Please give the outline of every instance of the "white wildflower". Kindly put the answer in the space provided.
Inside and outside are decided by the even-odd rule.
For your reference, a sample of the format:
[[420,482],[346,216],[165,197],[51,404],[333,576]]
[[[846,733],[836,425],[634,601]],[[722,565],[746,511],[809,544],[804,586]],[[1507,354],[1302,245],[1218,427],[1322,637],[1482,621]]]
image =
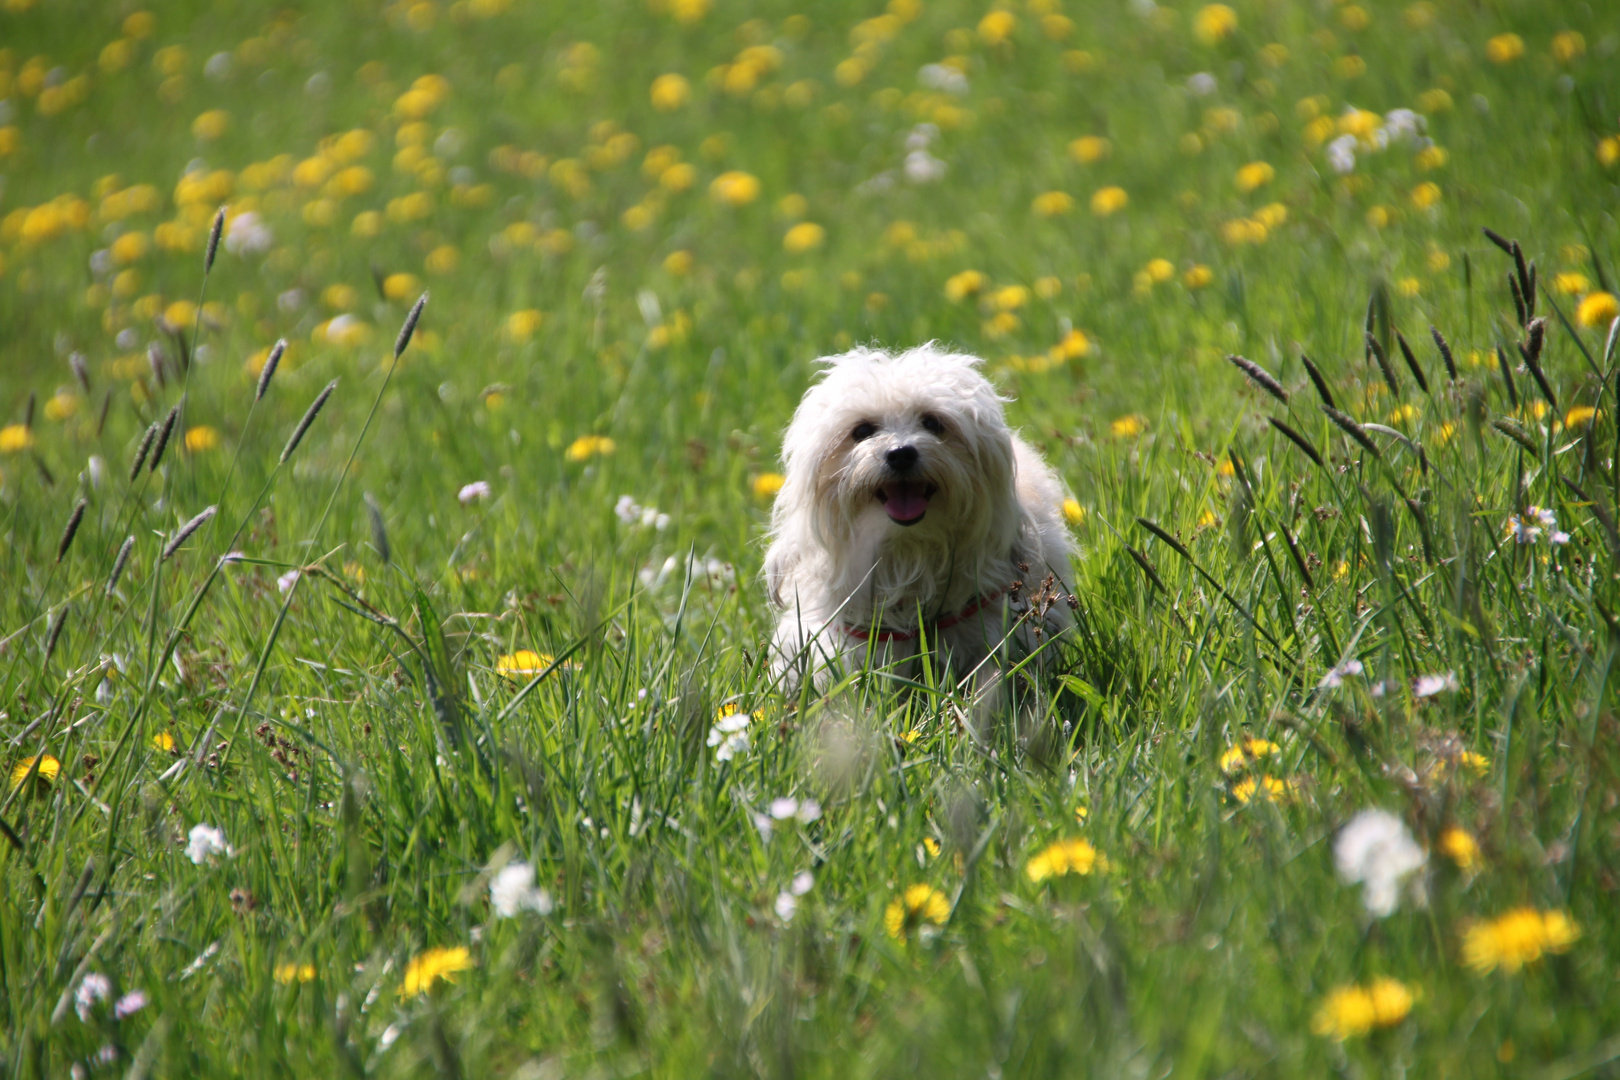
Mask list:
[[457,497],[460,503],[465,506],[473,502],[487,498],[491,492],[490,485],[484,481],[476,481],[465,485],[459,489]]
[[1357,145],[1356,136],[1347,134],[1339,137],[1328,143],[1325,151],[1328,162],[1334,171],[1342,175],[1354,171],[1356,160],[1355,152]]
[[277,586],[280,593],[285,594],[291,590],[301,575],[301,571],[295,569],[278,576],[277,581]]
[[1186,84],[1188,91],[1196,97],[1206,97],[1214,93],[1217,88],[1217,81],[1214,75],[1205,71],[1194,74],[1187,79]]
[[924,149],[910,151],[906,156],[903,167],[907,180],[914,184],[923,184],[936,182],[944,178],[948,168],[945,162]]
[[122,1020],[146,1007],[148,1003],[148,998],[144,991],[136,989],[120,997],[113,1007],[113,1014],[115,1019]]
[[1330,669],[1324,676],[1319,684],[1319,688],[1335,688],[1341,685],[1345,677],[1362,675],[1364,669],[1362,663],[1358,660],[1352,658]]
[[1391,141],[1400,141],[1423,135],[1426,129],[1426,120],[1423,116],[1408,108],[1398,108],[1386,113],[1384,127]]
[[791,797],[782,797],[773,800],[768,810],[772,818],[779,821],[792,819],[804,823],[809,823],[819,819],[822,810],[818,802],[808,799],[801,801]]
[[719,718],[707,735],[707,745],[715,749],[716,760],[720,762],[730,761],[737,755],[745,752],[749,749],[750,743],[747,730],[750,720],[749,714],[741,712]]
[[552,897],[545,889],[534,887],[535,870],[530,864],[523,862],[513,862],[506,865],[491,880],[489,886],[491,904],[498,916],[504,918],[513,918],[526,909],[544,916],[551,913],[554,907]]
[[[222,244],[231,255],[263,254],[274,245],[274,235],[259,214],[253,211],[247,211],[238,214],[227,223]],[[302,305],[302,294],[298,294],[297,302],[289,306],[294,309]],[[284,302],[296,290],[281,295]],[[282,303],[284,310],[288,309],[289,305]]]
[[798,908],[798,898],[788,891],[781,891],[775,901],[774,909],[777,916],[784,924],[791,922]]
[[107,976],[96,972],[91,972],[84,977],[74,995],[75,1008],[81,1020],[88,1020],[90,1013],[97,1003],[108,998],[112,991],[111,983]]
[[814,876],[810,870],[802,870],[793,878],[788,890],[795,896],[802,896],[806,894],[812,889],[814,882]]
[[918,70],[918,81],[926,88],[960,96],[969,93],[970,83],[966,76],[954,67],[936,63],[928,63]]
[[207,824],[199,823],[190,830],[186,854],[194,864],[202,865],[212,856],[217,854],[230,855],[232,850],[226,841],[225,835],[221,829]]
[[616,515],[622,524],[631,525],[639,520],[642,508],[635,501],[632,496],[625,494],[619,497],[614,509]]
[[1427,698],[1445,691],[1456,691],[1459,687],[1459,683],[1453,671],[1442,674],[1421,675],[1415,680],[1413,692],[1416,698]]
[[1363,883],[1363,904],[1374,917],[1382,918],[1392,914],[1399,905],[1401,881],[1426,865],[1427,857],[1399,817],[1380,809],[1361,811],[1341,830],[1334,846],[1335,865],[1340,878],[1348,884]]

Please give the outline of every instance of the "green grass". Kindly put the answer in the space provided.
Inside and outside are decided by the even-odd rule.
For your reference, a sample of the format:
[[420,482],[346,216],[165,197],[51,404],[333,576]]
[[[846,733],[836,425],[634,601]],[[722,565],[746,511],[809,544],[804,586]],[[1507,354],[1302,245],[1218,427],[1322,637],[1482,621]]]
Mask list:
[[[1620,647],[1614,351],[1595,294],[1614,285],[1619,36],[1597,4],[1238,5],[1232,34],[1201,41],[1199,5],[1081,7],[1059,42],[1027,0],[1000,43],[984,9],[936,3],[878,25],[879,7],[739,5],[518,5],[459,2],[330,9],[168,4],[141,38],[125,7],[60,3],[0,12],[0,170],[0,723],[6,771],[46,754],[60,772],[5,783],[0,803],[0,1065],[7,1076],[516,1075],[1615,1076],[1620,1068],[1620,764],[1612,671]],[[902,346],[931,338],[977,352],[1081,505],[1076,666],[1012,715],[989,714],[948,687],[874,676],[784,701],[762,669],[771,616],[757,577],[779,434],[820,356],[862,341]],[[1374,920],[1334,870],[1335,832],[1369,806],[1402,816],[1430,858],[1396,913]],[[1467,928],[1520,907],[1568,913],[1580,940],[1511,972],[1467,963]],[[1325,151],[1348,109],[1418,109],[1442,157],[1400,140],[1336,174]],[[1412,991],[1408,1017],[1341,1042],[1312,1028],[1333,991],[1385,975]],[[1480,228],[1517,238],[1537,265],[1547,396],[1519,358],[1508,258]],[[487,885],[509,859],[530,862],[555,909],[497,919]],[[270,229],[264,250],[224,249],[204,281],[207,227],[220,202]],[[1028,862],[1055,840],[1090,842],[1106,867],[1032,883]],[[945,922],[888,932],[887,907],[917,884],[940,890]],[[465,947],[468,967],[419,995],[401,990],[413,956]],[[1320,410],[1300,354],[1318,361],[1339,408],[1374,430],[1369,452]],[[183,417],[158,467],[129,478],[142,435],[184,397]],[[748,750],[723,763],[705,742],[719,711],[750,714]],[[943,179],[908,183],[905,137],[928,120]],[[1570,543],[1515,544],[1507,520],[1547,506]],[[818,801],[821,816],[760,831],[755,818],[780,796]],[[966,93],[927,91],[918,69],[961,56]],[[1222,359],[1235,352],[1265,366],[1290,393],[1284,406]],[[754,200],[728,207],[709,188],[730,169],[758,178]],[[293,344],[257,405],[255,360],[280,336]],[[671,71],[691,81],[684,105],[659,112],[648,87]],[[390,344],[422,288],[432,299],[397,365]],[[521,649],[557,658],[544,679],[496,670]],[[192,863],[188,833],[219,827],[232,851]],[[665,529],[619,521],[622,494],[670,516]],[[293,453],[282,447],[330,380],[338,387]],[[1440,850],[1451,827],[1478,841],[1470,869]],[[1226,772],[1223,756],[1253,737],[1278,750]],[[784,249],[796,217],[825,229],[819,247]],[[164,562],[164,546],[206,506],[219,511]],[[113,994],[79,1014],[74,998],[97,973]],[[1368,328],[1388,351],[1398,393],[1366,354]],[[1072,196],[1070,212],[1042,218],[1032,203],[1051,190]],[[1081,164],[1068,144],[1103,135],[1112,153]],[[692,182],[643,163],[671,145]],[[803,870],[814,880],[786,921],[777,908]],[[1428,326],[1450,340],[1460,377],[1448,380]],[[1267,420],[1295,428],[1324,458],[1319,468]],[[1092,193],[1113,185],[1129,205],[1098,217]],[[1456,686],[1419,699],[1414,680],[1450,672]],[[952,300],[946,281],[972,269],[984,288]],[[1249,193],[1235,175],[1258,160],[1275,174]],[[1073,328],[1085,354],[1040,362]],[[104,584],[128,536],[134,551],[110,596]],[[1325,689],[1328,669],[1355,658],[1364,672]],[[117,1020],[111,1001],[139,989],[146,1006]],[[757,45],[753,75],[715,70]],[[1408,339],[1431,392],[1406,367],[1394,331]],[[63,527],[82,498],[83,522],[59,561]],[[1280,797],[1242,797],[1269,776]]]

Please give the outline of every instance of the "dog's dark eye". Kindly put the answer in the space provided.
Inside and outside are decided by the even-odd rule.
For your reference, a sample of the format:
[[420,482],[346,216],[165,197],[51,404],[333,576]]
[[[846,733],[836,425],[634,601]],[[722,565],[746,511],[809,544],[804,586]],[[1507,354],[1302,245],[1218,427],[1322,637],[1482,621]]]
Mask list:
[[924,429],[936,436],[943,436],[945,428],[944,425],[937,417],[932,414],[924,414],[921,420],[921,424]]
[[854,441],[859,442],[871,437],[877,433],[878,429],[877,425],[870,422],[863,421],[855,426],[850,435]]

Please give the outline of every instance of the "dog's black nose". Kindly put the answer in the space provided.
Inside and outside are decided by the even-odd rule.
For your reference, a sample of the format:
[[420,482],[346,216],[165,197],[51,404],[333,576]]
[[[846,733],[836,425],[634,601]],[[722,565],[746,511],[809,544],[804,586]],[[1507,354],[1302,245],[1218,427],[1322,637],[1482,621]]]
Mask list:
[[899,473],[904,473],[913,469],[918,461],[919,453],[915,447],[907,445],[893,448],[886,453],[885,460],[890,468]]

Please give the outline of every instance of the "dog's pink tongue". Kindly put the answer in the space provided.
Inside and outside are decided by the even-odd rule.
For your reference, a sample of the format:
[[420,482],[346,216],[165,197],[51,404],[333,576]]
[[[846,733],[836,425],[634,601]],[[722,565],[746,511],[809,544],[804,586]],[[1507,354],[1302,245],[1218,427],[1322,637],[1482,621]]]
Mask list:
[[901,522],[906,522],[916,519],[927,511],[928,501],[920,484],[898,483],[888,486],[884,506],[891,519]]

